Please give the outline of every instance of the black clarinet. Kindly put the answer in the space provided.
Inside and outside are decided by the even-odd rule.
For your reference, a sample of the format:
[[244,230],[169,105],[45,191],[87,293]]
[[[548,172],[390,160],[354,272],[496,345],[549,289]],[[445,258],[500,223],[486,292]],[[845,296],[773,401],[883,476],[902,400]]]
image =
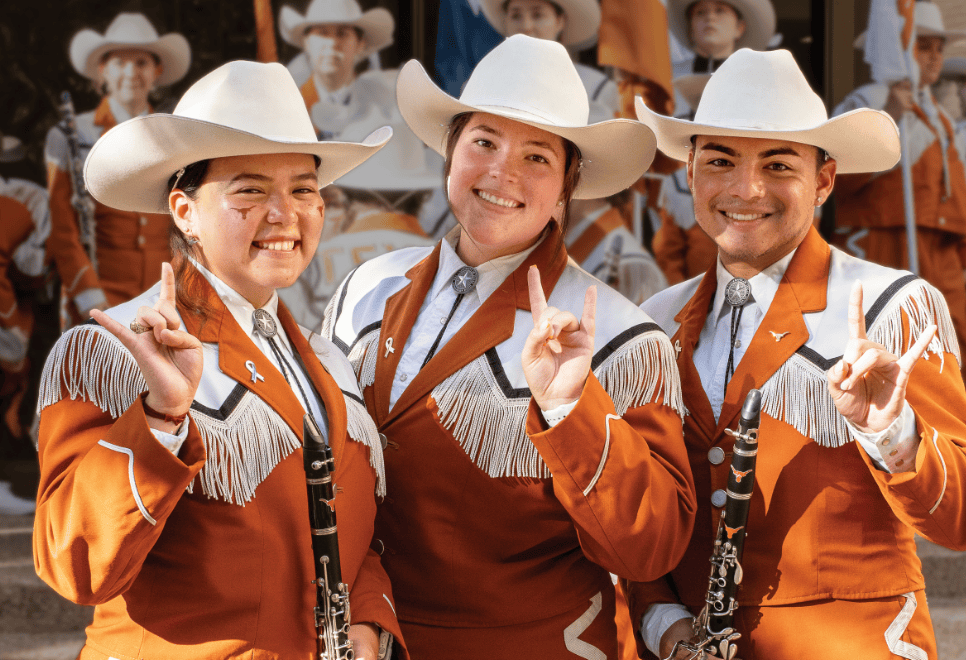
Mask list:
[[733,660],[737,652],[736,640],[742,635],[734,628],[734,613],[738,607],[737,592],[743,578],[741,562],[746,534],[746,526],[754,484],[754,475],[757,453],[761,406],[761,392],[753,388],[746,397],[741,411],[737,431],[726,429],[726,433],[735,438],[735,443],[728,482],[726,505],[721,515],[711,558],[711,569],[705,607],[694,621],[694,636],[692,642],[679,642],[672,653],[673,658],[679,648],[692,652],[692,658],[699,658],[703,652],[707,657]]
[[317,424],[309,413],[303,417],[303,454],[306,476],[311,537],[316,590],[315,625],[319,640],[319,660],[353,660],[354,652],[348,634],[350,623],[350,611],[348,587],[342,580],[335,511],[333,507],[335,496],[335,485],[332,480],[335,469],[331,449],[325,442]]

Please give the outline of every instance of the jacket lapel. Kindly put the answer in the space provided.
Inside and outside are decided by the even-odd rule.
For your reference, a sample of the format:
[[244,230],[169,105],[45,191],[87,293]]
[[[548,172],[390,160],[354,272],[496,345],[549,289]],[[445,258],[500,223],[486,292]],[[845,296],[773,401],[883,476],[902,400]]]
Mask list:
[[[416,376],[401,396],[384,421],[390,422],[444,380],[490,349],[507,340],[513,333],[516,309],[530,310],[527,272],[532,264],[541,268],[541,279],[545,294],[549,295],[567,264],[567,254],[561,243],[559,231],[555,223],[552,229],[541,243],[529,256],[498,288]],[[437,258],[422,295],[414,302],[411,322],[406,329],[407,336],[438,267],[438,252],[434,252]],[[377,384],[379,380],[379,364],[377,363]],[[387,304],[387,321],[389,318],[389,305]],[[385,402],[388,408],[388,394]]]
[[730,427],[739,413],[745,397],[750,389],[761,387],[810,337],[802,314],[825,310],[830,262],[830,248],[813,226],[798,248],[783,277],[774,299],[728,385],[716,433],[721,435],[726,427]]
[[[205,278],[192,268],[188,275],[189,285],[194,294],[204,298],[214,311],[203,320],[179,306],[186,330],[204,343],[218,343],[219,367],[222,372],[261,398],[277,412],[300,438],[302,434],[302,417],[304,412],[301,404],[284,377],[238,325],[232,315]],[[249,364],[254,366],[254,376]]]
[[704,389],[693,359],[694,351],[707,317],[717,286],[716,261],[704,276],[691,300],[682,308],[674,320],[680,324],[676,333],[671,339],[677,353],[677,363],[689,418],[709,446],[714,433],[715,424],[713,412],[707,394]]

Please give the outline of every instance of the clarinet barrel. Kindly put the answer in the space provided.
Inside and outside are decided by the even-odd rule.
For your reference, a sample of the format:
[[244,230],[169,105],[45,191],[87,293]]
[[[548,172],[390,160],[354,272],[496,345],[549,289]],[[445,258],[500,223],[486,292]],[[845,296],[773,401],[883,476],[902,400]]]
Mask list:
[[314,612],[316,627],[320,643],[320,660],[352,660],[354,653],[348,635],[350,616],[348,587],[342,580],[338,541],[336,516],[334,505],[336,489],[332,480],[334,473],[334,461],[330,447],[325,442],[317,424],[310,414],[305,414],[303,421],[303,457],[306,474],[309,512],[317,602]]

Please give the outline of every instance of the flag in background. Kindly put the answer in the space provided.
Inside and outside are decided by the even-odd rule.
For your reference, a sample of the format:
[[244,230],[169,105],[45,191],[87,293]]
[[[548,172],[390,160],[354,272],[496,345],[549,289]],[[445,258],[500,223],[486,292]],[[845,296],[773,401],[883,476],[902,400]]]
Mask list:
[[622,74],[618,86],[621,92],[622,104],[621,116],[636,118],[633,106],[633,96],[637,94],[642,96],[649,107],[658,112],[670,114],[673,110],[673,89],[667,14],[665,7],[660,0],[601,0],[602,20],[599,33],[598,58],[600,66],[611,66],[621,70]]
[[872,78],[877,83],[890,84],[903,80],[911,80],[914,89],[918,88],[919,71],[913,54],[914,40],[914,12],[915,0],[872,0],[869,13],[869,20],[864,49],[864,61],[870,65]]
[[450,96],[459,97],[463,86],[478,62],[504,39],[489,23],[481,11],[478,0],[441,0],[440,4],[435,59],[436,81]]

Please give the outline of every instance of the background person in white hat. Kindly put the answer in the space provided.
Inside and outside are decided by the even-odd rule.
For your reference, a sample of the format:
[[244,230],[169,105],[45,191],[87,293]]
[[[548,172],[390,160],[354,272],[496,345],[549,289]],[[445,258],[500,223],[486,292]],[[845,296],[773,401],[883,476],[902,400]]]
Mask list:
[[[505,36],[520,34],[560,42],[573,53],[593,47],[596,42],[601,21],[601,12],[598,0],[479,0],[483,14],[495,29]],[[616,84],[600,70],[575,61],[574,65],[585,87],[591,106],[591,114],[609,118],[616,117],[621,102]]]
[[[938,81],[943,65],[943,52],[947,45],[966,39],[966,31],[945,30],[939,6],[931,2],[915,2],[916,39],[913,53],[919,69],[919,88],[914,92],[908,79],[889,85],[872,83],[854,90],[834,111],[836,115],[860,107],[886,110],[898,123],[904,114],[909,114],[908,156],[912,165],[919,274],[942,292],[949,306],[962,352],[966,351],[966,172],[955,138],[955,128],[951,118],[933,96],[931,86]],[[908,268],[908,257],[901,168],[897,166],[884,174],[841,177],[836,197],[836,245],[859,257],[895,268]],[[864,33],[856,41],[857,46],[864,46]]]
[[397,95],[404,120],[427,145],[446,157],[448,198],[460,225],[434,247],[399,250],[362,264],[340,287],[326,311],[323,333],[346,351],[355,368],[368,407],[388,443],[386,469],[393,491],[378,509],[376,535],[385,545],[383,560],[397,595],[397,611],[413,656],[449,659],[616,657],[615,592],[608,570],[622,576],[657,575],[678,561],[679,546],[689,534],[694,501],[679,434],[682,414],[672,349],[666,338],[636,306],[568,261],[562,238],[571,198],[601,198],[631,185],[654,156],[651,133],[637,122],[615,120],[589,125],[587,95],[563,45],[517,34],[502,42],[478,64],[458,101],[439,90],[415,60],[401,68]]
[[[673,74],[675,78],[695,73],[713,73],[732,53],[741,48],[765,51],[775,38],[776,24],[775,9],[770,0],[668,0],[667,6],[669,30],[678,43],[691,50],[691,57],[673,61]],[[687,97],[678,92],[675,97],[675,113],[679,116],[687,116],[696,105],[688,104]]]
[[[97,202],[94,215],[97,271],[81,242],[77,213],[71,203],[74,192],[71,185],[68,141],[59,124],[49,130],[45,148],[52,229],[47,246],[63,284],[67,307],[73,323],[83,322],[91,309],[101,309],[129,300],[157,282],[161,263],[170,259],[169,234],[172,220],[166,214],[122,212]],[[92,81],[104,98],[95,110],[78,114],[76,119],[80,164],[98,138],[117,124],[152,111],[149,95],[157,86],[172,84],[183,78],[190,65],[190,48],[184,37],[174,32],[160,37],[144,15],[136,13],[121,13],[113,19],[104,34],[85,28],[75,35],[70,44],[70,60],[75,70]]]
[[280,296],[301,326],[320,329],[324,311],[337,287],[354,268],[378,256],[401,248],[430,246],[434,243],[423,230],[417,218],[420,209],[430,192],[441,183],[442,158],[424,145],[405,123],[397,112],[391,120],[377,113],[372,113],[361,121],[347,127],[341,138],[351,141],[360,140],[380,126],[388,124],[393,128],[393,139],[374,156],[326,188],[326,194],[343,197],[344,211],[339,227],[331,230],[328,219],[316,255],[293,286],[278,291]]
[[676,641],[691,637],[691,618],[703,607],[708,587],[708,562],[728,480],[733,439],[727,435],[750,388],[762,391],[761,425],[736,616],[738,656],[750,660],[937,657],[914,535],[957,549],[966,549],[966,424],[961,413],[966,403],[955,334],[941,293],[920,278],[857,259],[829,246],[812,226],[813,212],[833,190],[836,174],[888,170],[899,158],[899,132],[888,114],[863,108],[828,121],[826,109],[786,50],[763,53],[742,49],[730,57],[708,82],[693,123],[655,115],[638,100],[640,119],[654,129],[662,151],[687,163],[697,220],[718,245],[718,262],[703,275],[664,291],[642,305],[670,335],[677,349],[686,407],[685,436],[698,495],[696,526],[683,561],[661,581],[632,586],[628,597],[648,651],[666,659]]
[[311,68],[311,75],[301,86],[301,92],[320,137],[328,139],[338,136],[346,126],[365,117],[373,106],[388,116],[396,106],[392,88],[377,74],[357,76],[357,67],[365,58],[392,44],[395,23],[392,16],[386,9],[376,8],[363,12],[356,0],[313,0],[304,15],[285,5],[278,16],[281,36],[289,43],[305,51]]
[[275,291],[291,284],[314,255],[325,215],[319,187],[359,164],[384,144],[392,132],[384,127],[361,143],[318,142],[296,85],[282,65],[232,61],[202,78],[185,93],[172,115],[152,114],[119,125],[102,137],[91,151],[84,173],[92,194],[112,207],[138,212],[169,210],[176,223],[174,268],[165,264],[161,283],[130,302],[93,315],[97,323],[67,330],[48,359],[41,391],[40,484],[34,540],[37,573],[71,601],[97,606],[82,657],[220,658],[245,656],[312,659],[318,656],[313,610],[316,600],[302,452],[303,415],[312,414],[334,454],[342,577],[349,587],[356,658],[383,658],[393,637],[399,656],[408,657],[399,637],[388,580],[370,546],[376,495],[385,495],[381,440],[360,399],[351,368],[334,345],[296,325]]
[[[39,366],[31,358],[39,354],[37,343],[49,349],[52,342],[43,327],[33,330],[45,321],[57,323],[49,264],[46,258],[45,241],[51,230],[46,190],[27,179],[0,176],[0,341],[0,458],[0,513],[15,515],[30,513],[36,508],[33,499],[26,499],[28,492],[19,492],[20,480],[7,470],[16,459],[35,459],[29,434],[33,423],[36,404],[36,385],[39,380]],[[23,158],[25,151],[19,138],[0,133],[0,173],[7,163],[15,163]]]

